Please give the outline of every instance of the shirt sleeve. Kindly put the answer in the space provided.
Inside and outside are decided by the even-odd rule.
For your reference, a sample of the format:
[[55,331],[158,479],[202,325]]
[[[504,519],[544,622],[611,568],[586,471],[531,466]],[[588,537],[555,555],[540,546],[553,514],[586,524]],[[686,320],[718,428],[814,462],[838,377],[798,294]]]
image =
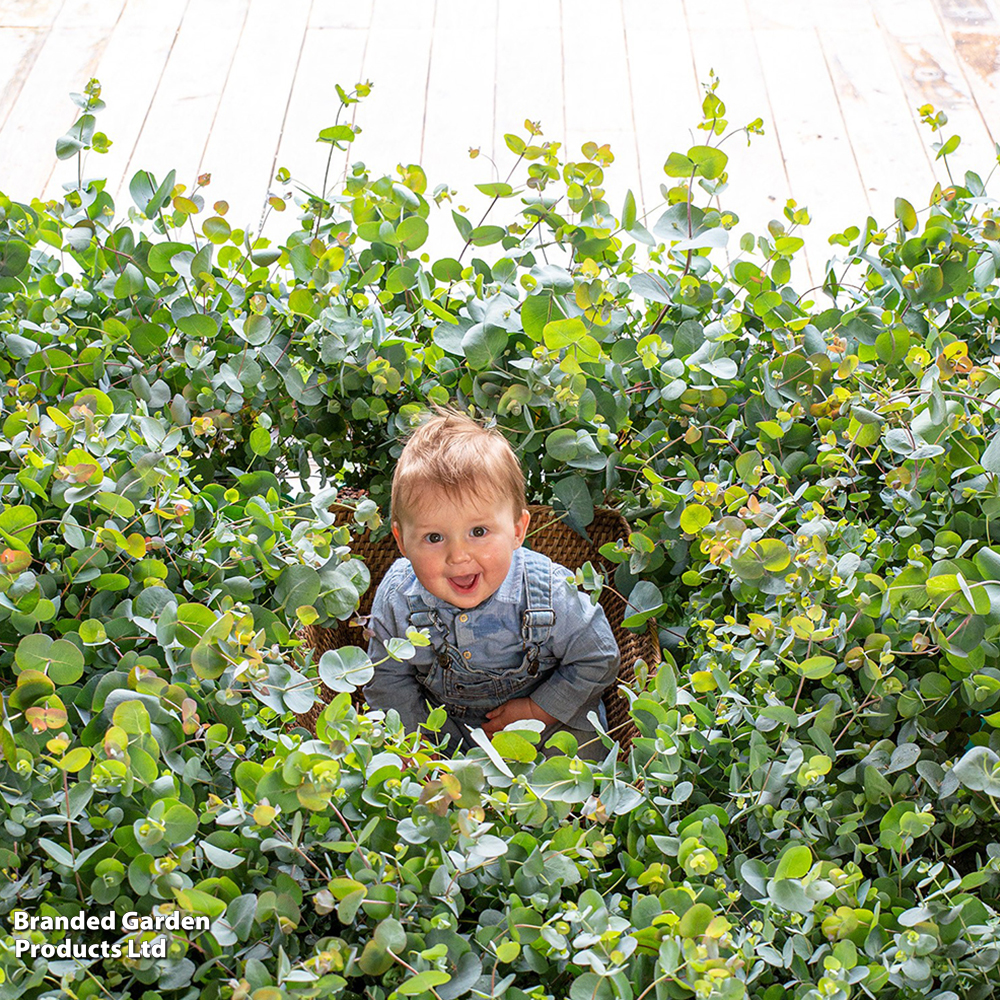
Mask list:
[[[402,576],[396,563],[386,574],[376,591],[368,626],[374,634],[369,641],[367,653],[375,665],[373,678],[364,688],[364,695],[369,707],[383,710],[396,709],[407,732],[417,731],[427,719],[428,712],[426,695],[418,680],[414,660],[397,660],[387,655],[386,644],[393,637],[405,638],[408,622],[407,615],[403,611],[406,599],[398,592]],[[450,745],[453,751],[462,740],[462,734],[450,718],[439,734],[428,732],[427,736],[436,741],[446,735],[450,737]],[[418,648],[418,657],[424,651]]]
[[592,729],[586,714],[597,710],[602,693],[617,679],[621,655],[601,604],[592,604],[588,595],[566,581],[571,572],[554,562],[550,570],[552,574],[552,598],[556,621],[544,652],[554,657],[558,664],[530,695],[537,705],[570,728]]

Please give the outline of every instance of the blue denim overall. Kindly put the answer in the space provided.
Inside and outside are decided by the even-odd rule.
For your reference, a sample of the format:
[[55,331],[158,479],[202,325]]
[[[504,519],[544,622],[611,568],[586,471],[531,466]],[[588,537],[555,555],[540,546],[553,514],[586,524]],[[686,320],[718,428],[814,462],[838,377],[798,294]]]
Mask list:
[[416,665],[418,682],[431,702],[444,705],[451,719],[461,720],[465,727],[481,726],[487,721],[486,713],[512,699],[528,695],[543,679],[545,671],[539,677],[539,666],[544,657],[543,648],[556,622],[552,599],[552,581],[548,560],[527,548],[523,550],[523,573],[528,606],[522,615],[521,637],[524,651],[520,661],[512,665],[468,662],[452,641],[452,634],[437,608],[428,607],[418,595],[407,595],[409,625],[418,628],[429,628],[435,655],[430,664]]

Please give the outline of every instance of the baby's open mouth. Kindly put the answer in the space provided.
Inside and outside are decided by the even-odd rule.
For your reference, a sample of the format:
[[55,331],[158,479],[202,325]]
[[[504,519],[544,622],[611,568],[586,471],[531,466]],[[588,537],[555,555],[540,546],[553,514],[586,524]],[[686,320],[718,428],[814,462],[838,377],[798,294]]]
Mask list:
[[479,574],[471,574],[473,575],[462,576],[449,578],[449,582],[460,592],[471,592],[475,587],[479,578]]

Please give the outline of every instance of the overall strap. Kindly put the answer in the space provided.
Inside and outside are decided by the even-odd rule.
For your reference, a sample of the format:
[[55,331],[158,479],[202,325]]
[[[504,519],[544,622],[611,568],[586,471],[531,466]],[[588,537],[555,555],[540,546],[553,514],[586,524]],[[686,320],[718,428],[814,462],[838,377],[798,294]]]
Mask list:
[[555,624],[555,615],[552,599],[552,575],[549,560],[543,556],[528,549],[523,549],[523,572],[527,597],[527,607],[522,617],[522,638],[533,659],[537,659],[538,650],[548,639]]

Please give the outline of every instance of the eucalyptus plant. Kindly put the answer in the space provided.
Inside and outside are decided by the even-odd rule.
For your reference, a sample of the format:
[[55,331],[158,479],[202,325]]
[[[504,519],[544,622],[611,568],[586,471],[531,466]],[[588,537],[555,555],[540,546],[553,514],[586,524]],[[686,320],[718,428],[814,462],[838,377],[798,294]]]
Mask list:
[[[971,171],[954,180],[958,144],[942,112],[921,108],[946,176],[925,199],[897,199],[894,220],[866,219],[835,234],[821,287],[798,293],[790,282],[809,212],[791,201],[764,234],[743,233],[727,198],[728,145],[761,132],[761,120],[732,128],[714,76],[705,90],[700,142],[666,157],[661,206],[642,213],[630,193],[616,216],[603,187],[615,156],[606,144],[567,151],[532,122],[505,137],[511,163],[479,188],[490,208],[477,219],[413,163],[384,175],[358,160],[332,181],[330,165],[357,137],[340,116],[317,136],[331,156],[318,188],[279,169],[264,212],[297,215],[283,243],[232,225],[206,174],[187,187],[173,173],[137,172],[124,207],[83,166],[111,142],[96,126],[103,105],[97,80],[74,97],[82,113],[56,149],[77,168],[59,201],[0,201],[0,687],[1,890],[0,998],[87,997],[558,999],[992,997],[998,979],[1000,495],[997,269],[1000,232],[985,181]],[[605,733],[603,762],[581,760],[572,737],[556,734],[545,757],[531,725],[506,731],[451,759],[389,712],[359,711],[351,695],[373,672],[363,644],[314,656],[300,630],[352,618],[371,575],[351,547],[358,531],[383,532],[391,470],[407,432],[430,402],[453,403],[496,422],[521,456],[531,494],[585,534],[597,504],[623,510],[631,532],[603,550],[616,572],[581,571],[578,582],[626,595],[629,628],[661,627],[665,662],[638,665],[636,689],[623,691],[639,733],[627,754]],[[15,921],[85,913],[111,920],[122,943],[166,942],[166,956],[74,959],[71,947],[99,934],[15,928]],[[202,917],[209,929],[133,927],[124,915]],[[453,230],[453,257],[422,254],[432,224]],[[322,694],[335,692],[312,733],[297,720]],[[415,629],[388,646],[402,660],[429,637]],[[337,87],[341,113],[371,91]],[[330,512],[335,500],[354,511],[345,525]]]

